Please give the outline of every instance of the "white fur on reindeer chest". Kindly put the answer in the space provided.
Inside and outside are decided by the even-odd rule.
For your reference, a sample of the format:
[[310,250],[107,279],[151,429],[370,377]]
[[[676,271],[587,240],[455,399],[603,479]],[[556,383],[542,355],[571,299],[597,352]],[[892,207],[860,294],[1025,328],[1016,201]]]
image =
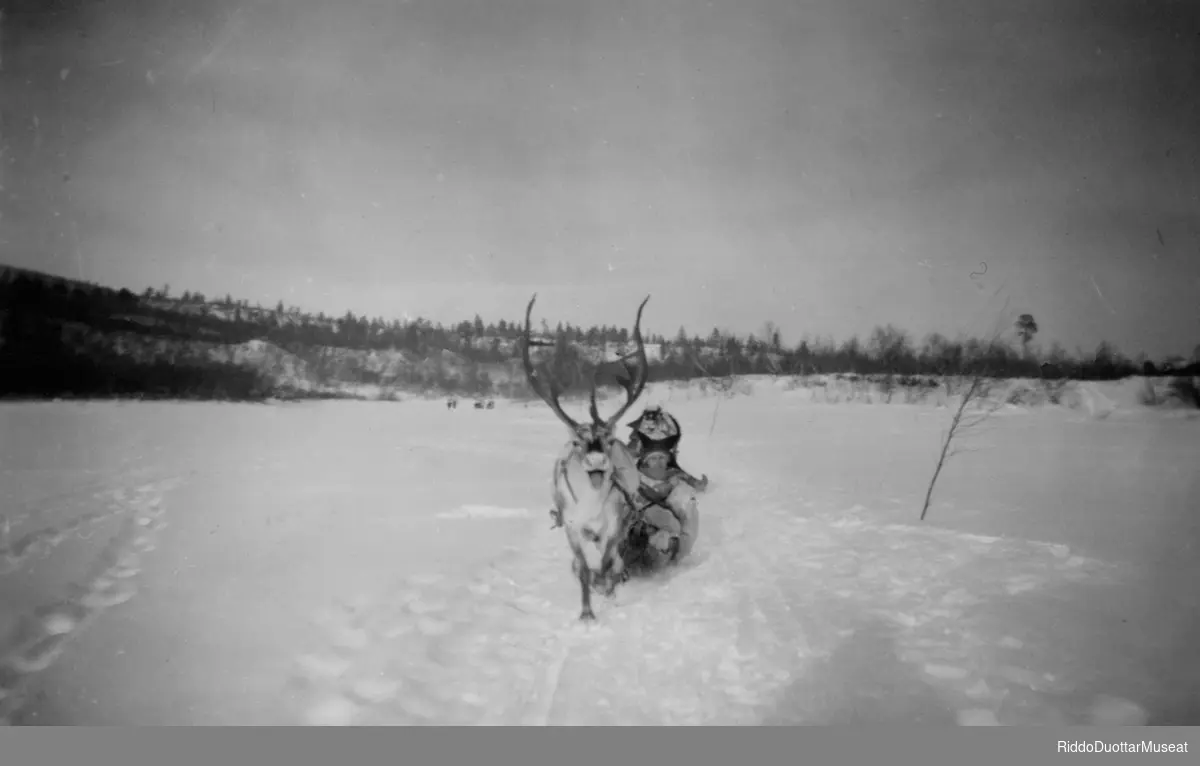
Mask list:
[[606,555],[610,555],[613,542],[621,530],[626,510],[626,498],[614,475],[616,467],[609,456],[602,452],[590,452],[577,442],[570,442],[555,463],[553,494],[556,507],[560,510],[564,529],[571,547],[590,569],[597,571],[603,567]]

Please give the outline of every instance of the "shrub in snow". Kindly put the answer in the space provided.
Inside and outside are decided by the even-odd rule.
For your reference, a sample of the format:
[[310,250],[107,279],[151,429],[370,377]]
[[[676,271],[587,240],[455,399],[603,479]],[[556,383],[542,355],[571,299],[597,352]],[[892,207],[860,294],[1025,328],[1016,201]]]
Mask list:
[[1195,378],[1187,377],[1172,378],[1168,386],[1168,396],[1173,400],[1186,406],[1200,408],[1200,386],[1198,386]]

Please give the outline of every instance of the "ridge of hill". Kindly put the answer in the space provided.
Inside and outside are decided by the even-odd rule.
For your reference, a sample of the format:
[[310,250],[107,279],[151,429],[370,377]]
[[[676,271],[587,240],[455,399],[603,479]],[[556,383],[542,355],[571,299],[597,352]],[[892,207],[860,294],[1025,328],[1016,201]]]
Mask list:
[[[403,399],[414,396],[463,396],[529,399],[535,395],[526,382],[519,356],[521,329],[516,323],[484,327],[480,319],[450,329],[421,320],[403,323],[356,317],[329,318],[279,306],[269,309],[232,299],[208,300],[198,293],[169,298],[164,290],[147,289],[142,294],[0,264],[0,395],[8,398],[115,397],[218,399],[249,401],[315,398]],[[956,368],[953,374],[829,373],[796,352],[780,352],[713,336],[713,341],[656,342],[647,346],[651,380],[660,388],[731,393],[734,381],[775,380],[773,385],[821,392],[822,401],[923,402],[940,390],[953,397],[955,379],[972,371]],[[1041,379],[1001,373],[1004,403],[1026,405],[1095,402],[1106,385],[1121,402],[1133,398],[1143,405],[1182,404],[1200,407],[1200,366],[1195,363],[1170,375],[1142,377],[1127,385],[1130,375],[1111,375],[1118,382],[1080,384],[1062,371]],[[586,390],[595,372],[604,398],[614,387],[614,362],[629,351],[629,343],[581,341],[560,330],[549,337],[544,329],[532,337],[531,354],[538,364],[548,363],[570,397]],[[604,327],[606,336],[627,338],[628,332]],[[929,365],[950,372],[934,358]]]

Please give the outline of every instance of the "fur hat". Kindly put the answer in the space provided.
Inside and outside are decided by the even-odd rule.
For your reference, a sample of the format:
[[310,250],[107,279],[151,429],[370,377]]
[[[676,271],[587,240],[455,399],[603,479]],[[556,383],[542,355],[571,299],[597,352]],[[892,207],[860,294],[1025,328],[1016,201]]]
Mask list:
[[644,406],[642,411],[634,420],[630,421],[627,425],[632,428],[636,428],[647,419],[660,417],[664,412],[663,407],[656,401],[652,400]]
[[631,426],[640,434],[647,439],[654,441],[667,440],[678,436],[677,423],[664,410],[660,410],[649,417],[645,413]]

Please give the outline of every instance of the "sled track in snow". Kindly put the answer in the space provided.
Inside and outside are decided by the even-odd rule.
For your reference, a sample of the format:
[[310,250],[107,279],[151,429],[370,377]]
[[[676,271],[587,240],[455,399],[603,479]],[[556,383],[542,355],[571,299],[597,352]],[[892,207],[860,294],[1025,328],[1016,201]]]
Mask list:
[[[528,547],[509,550],[491,566],[466,578],[432,574],[410,578],[377,599],[350,600],[318,615],[324,642],[299,658],[289,686],[297,725],[696,725],[815,724],[844,722],[864,706],[852,698],[915,694],[925,702],[907,710],[902,701],[876,704],[872,715],[923,721],[1034,724],[1063,719],[1047,700],[1070,682],[1032,667],[1019,654],[1021,643],[987,618],[986,605],[1064,582],[1096,582],[1115,570],[1057,546],[854,520],[852,512],[814,508],[811,502],[776,508],[751,480],[727,483],[704,497],[699,543],[688,563],[662,576],[625,583],[612,599],[598,598],[594,625],[577,622],[578,600],[563,532],[538,524]],[[866,652],[889,654],[904,676],[883,689],[845,689],[845,647],[870,635],[887,637]]]
[[[321,640],[297,659],[286,696],[297,724],[333,725],[812,724],[843,722],[858,698],[921,696],[933,702],[911,711],[895,700],[874,703],[884,714],[922,720],[1024,724],[1071,721],[1049,701],[1071,688],[1073,678],[1049,674],[988,608],[1070,581],[1094,583],[1118,574],[1115,569],[1056,546],[1017,540],[1000,540],[904,525],[886,525],[856,518],[856,510],[822,507],[804,499],[782,508],[745,473],[748,479],[726,482],[705,496],[700,541],[691,559],[672,573],[624,584],[613,599],[596,599],[597,624],[578,623],[578,595],[563,534],[534,515],[529,546],[508,550],[488,567],[466,575],[429,574],[404,580],[375,600],[352,600],[320,613]],[[16,573],[76,534],[107,540],[97,556],[58,596],[0,622],[0,723],[22,724],[31,680],[55,663],[70,644],[107,611],[135,597],[144,560],[165,524],[164,494],[180,481],[126,473],[119,488],[93,493],[103,509],[90,514],[57,509],[23,519],[31,531],[7,534],[0,543],[0,571]],[[848,645],[852,662],[871,663],[886,653],[905,672],[881,683],[847,665]]]
[[734,720],[752,721],[749,713],[735,713],[746,693],[741,686],[736,644],[738,624],[717,613],[705,615],[706,605],[730,597],[729,572],[719,559],[698,550],[695,562],[656,578],[625,583],[614,598],[596,601],[598,624],[579,623],[577,596],[561,531],[547,531],[526,549],[511,551],[466,583],[435,575],[412,578],[377,603],[346,603],[320,616],[328,644],[298,659],[295,683],[303,694],[297,722],[317,725],[458,724],[502,725],[692,723],[734,713]]
[[[0,725],[21,725],[28,701],[30,680],[56,663],[68,645],[108,610],[132,599],[137,594],[142,557],[155,550],[158,533],[166,526],[163,495],[179,484],[178,478],[145,483],[146,474],[135,472],[122,477],[121,484],[137,484],[135,490],[124,487],[93,493],[106,510],[73,515],[54,508],[49,512],[28,512],[4,519],[0,540],[0,575],[17,573],[27,564],[45,556],[75,535],[88,539],[93,535],[109,534],[106,542],[88,568],[64,589],[60,597],[16,614],[2,614],[0,625]],[[40,523],[44,516],[65,515],[59,523],[47,523],[19,536],[12,535],[12,521]]]

